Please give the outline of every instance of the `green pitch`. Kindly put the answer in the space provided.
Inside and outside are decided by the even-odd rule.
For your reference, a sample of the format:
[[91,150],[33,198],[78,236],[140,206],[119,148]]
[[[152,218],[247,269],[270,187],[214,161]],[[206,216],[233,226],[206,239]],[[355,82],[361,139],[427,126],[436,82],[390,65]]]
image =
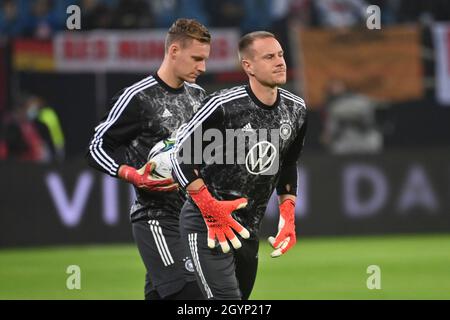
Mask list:
[[[285,256],[274,259],[269,257],[270,247],[266,242],[261,244],[259,259],[259,271],[251,298],[256,299],[450,299],[450,235],[428,235],[426,236],[398,236],[339,238],[300,238],[296,246]],[[0,299],[142,299],[143,292],[144,269],[137,251],[134,245],[112,245],[108,246],[65,247],[32,249],[0,250]],[[67,279],[70,275],[65,272],[70,265],[79,265],[81,272],[81,290],[69,290],[66,286]],[[372,264],[380,267],[381,289],[368,290],[367,279],[372,275],[367,273],[367,268]]]

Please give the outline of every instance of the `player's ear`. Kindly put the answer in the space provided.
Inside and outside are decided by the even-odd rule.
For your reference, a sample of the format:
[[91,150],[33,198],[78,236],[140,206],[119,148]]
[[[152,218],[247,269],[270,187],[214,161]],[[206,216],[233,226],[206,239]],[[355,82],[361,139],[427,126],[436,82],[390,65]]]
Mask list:
[[180,47],[178,43],[173,43],[169,46],[168,50],[168,54],[170,58],[175,59],[178,54],[180,50]]
[[255,74],[253,73],[251,63],[247,60],[243,59],[242,61],[241,59],[241,64],[244,71],[248,74],[252,76]]

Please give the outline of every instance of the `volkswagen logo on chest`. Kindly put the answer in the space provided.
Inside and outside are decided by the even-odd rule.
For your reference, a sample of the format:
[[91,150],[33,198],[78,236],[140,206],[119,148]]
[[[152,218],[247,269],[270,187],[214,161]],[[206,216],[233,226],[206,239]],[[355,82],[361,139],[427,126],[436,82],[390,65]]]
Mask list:
[[249,151],[246,157],[246,167],[249,173],[256,175],[262,174],[268,171],[272,166],[276,158],[277,154],[277,150],[273,144],[267,141],[261,141],[253,146]]

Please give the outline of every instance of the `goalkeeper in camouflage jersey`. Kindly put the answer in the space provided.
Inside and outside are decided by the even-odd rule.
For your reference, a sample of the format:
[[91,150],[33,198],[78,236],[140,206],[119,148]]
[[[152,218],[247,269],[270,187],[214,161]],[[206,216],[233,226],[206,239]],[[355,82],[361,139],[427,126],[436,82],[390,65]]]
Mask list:
[[282,255],[296,243],[294,211],[297,191],[297,162],[303,147],[306,129],[306,109],[303,99],[277,86],[286,83],[286,67],[281,46],[271,33],[260,31],[245,35],[239,42],[239,53],[242,66],[249,78],[250,84],[216,92],[205,99],[200,109],[178,135],[175,149],[171,156],[174,173],[182,187],[187,190],[189,197],[180,214],[180,230],[182,239],[194,262],[198,283],[207,299],[248,299],[256,278],[258,246],[258,231],[271,194],[276,189],[279,196],[280,222],[277,236],[268,238],[274,249],[271,255],[275,257]]
[[[133,234],[146,269],[145,299],[191,299],[202,298],[201,292],[197,286],[191,260],[187,256],[180,241],[179,228],[179,214],[185,199],[172,179],[154,179],[151,174],[155,168],[149,161],[149,151],[161,140],[175,138],[177,130],[186,123],[200,105],[205,95],[204,90],[195,84],[196,78],[205,71],[206,63],[210,50],[210,35],[207,29],[195,20],[179,19],[171,26],[166,37],[164,60],[156,73],[119,92],[113,99],[111,108],[96,128],[87,153],[88,163],[93,167],[111,176],[120,178],[135,185],[136,200],[131,209],[131,218]],[[125,147],[125,162],[121,163],[115,152],[120,147]]]

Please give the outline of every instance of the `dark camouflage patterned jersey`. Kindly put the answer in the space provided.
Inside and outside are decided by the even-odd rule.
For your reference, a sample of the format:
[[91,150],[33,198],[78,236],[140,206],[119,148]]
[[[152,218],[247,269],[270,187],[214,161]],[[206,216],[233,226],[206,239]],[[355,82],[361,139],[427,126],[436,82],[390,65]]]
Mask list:
[[[155,74],[144,79],[127,88],[122,90],[112,99],[111,108],[96,128],[94,136],[90,144],[87,154],[88,163],[93,167],[116,178],[119,168],[122,163],[139,169],[149,160],[148,155],[153,146],[160,141],[170,137],[175,138],[177,129],[191,118],[205,96],[204,90],[195,84],[185,83],[182,87],[175,89],[168,86]],[[164,192],[152,193],[135,188],[136,194],[136,200],[131,209],[131,220],[135,221],[168,214],[179,214],[184,201],[183,195],[179,192],[162,193]],[[125,147],[125,164],[121,162],[115,152],[120,147]]]
[[286,90],[279,88],[277,99],[274,105],[268,106],[259,101],[247,85],[220,91],[208,96],[204,101],[200,109],[178,135],[175,150],[171,157],[174,174],[183,188],[200,176],[213,196],[220,200],[230,200],[245,196],[248,200],[247,207],[234,213],[235,218],[255,236],[257,233],[268,202],[275,187],[279,195],[286,194],[296,195],[297,177],[297,160],[300,156],[304,141],[306,129],[306,108],[302,99]]

